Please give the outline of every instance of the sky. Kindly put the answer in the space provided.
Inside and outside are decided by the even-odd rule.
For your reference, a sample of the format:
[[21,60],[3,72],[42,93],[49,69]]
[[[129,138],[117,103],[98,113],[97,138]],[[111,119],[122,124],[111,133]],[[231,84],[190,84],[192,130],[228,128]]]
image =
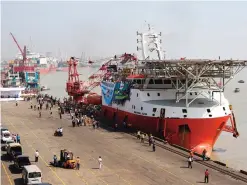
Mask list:
[[87,57],[107,57],[127,52],[132,53],[137,53],[136,31],[144,31],[145,20],[151,24],[157,32],[162,32],[162,46],[166,53],[166,58],[179,58],[183,57],[192,58],[209,58],[214,59],[221,55],[222,59],[226,58],[243,59],[247,59],[247,2],[152,2],[118,2],[120,1],[112,2],[68,2],[49,2],[45,1],[25,2],[19,1],[15,2],[1,1],[1,55],[2,59],[8,60],[16,56],[19,51],[9,33],[12,32],[22,47],[26,45],[36,52],[42,53],[49,52],[58,57],[66,57],[75,56],[80,57],[83,51]]

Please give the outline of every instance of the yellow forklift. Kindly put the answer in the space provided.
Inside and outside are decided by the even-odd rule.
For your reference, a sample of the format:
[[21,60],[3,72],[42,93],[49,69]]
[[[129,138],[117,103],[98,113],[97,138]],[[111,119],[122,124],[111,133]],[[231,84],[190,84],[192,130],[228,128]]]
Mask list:
[[61,150],[60,153],[60,160],[58,162],[58,166],[69,169],[74,169],[76,166],[76,160],[74,160],[73,154],[72,152],[65,149],[63,150]]

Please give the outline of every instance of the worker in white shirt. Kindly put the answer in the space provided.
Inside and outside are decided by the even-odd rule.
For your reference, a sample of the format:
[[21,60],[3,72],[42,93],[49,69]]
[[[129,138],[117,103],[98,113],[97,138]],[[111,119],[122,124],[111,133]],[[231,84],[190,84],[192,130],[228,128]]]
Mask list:
[[39,154],[38,150],[36,150],[35,155],[35,162],[38,162]]
[[102,167],[102,159],[100,155],[98,159],[99,165],[99,169],[103,168]]

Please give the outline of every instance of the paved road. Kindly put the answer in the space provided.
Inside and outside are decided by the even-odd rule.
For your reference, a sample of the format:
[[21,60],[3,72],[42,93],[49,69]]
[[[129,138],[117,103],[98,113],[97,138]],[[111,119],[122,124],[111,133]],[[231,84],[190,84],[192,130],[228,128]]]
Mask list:
[[[97,185],[121,185],[125,184],[132,185],[153,185],[172,184],[176,185],[197,184],[203,182],[205,166],[195,163],[192,169],[188,169],[186,159],[163,149],[157,148],[157,152],[152,152],[150,147],[146,144],[142,144],[134,138],[124,133],[117,133],[101,129],[95,130],[89,127],[71,127],[71,122],[65,115],[63,120],[58,119],[58,115],[54,113],[51,118],[48,111],[43,110],[42,114],[42,118],[38,118],[38,112],[33,110],[29,109],[29,104],[25,102],[21,102],[17,108],[14,103],[2,103],[2,124],[7,127],[11,132],[20,134],[24,153],[30,156],[33,162],[35,150],[39,150],[40,156],[39,161],[37,164],[43,173],[43,181],[52,183],[54,185]],[[68,149],[74,152],[74,156],[79,156],[81,159],[81,170],[73,170],[50,167],[49,164],[54,154],[59,155],[60,149]],[[4,157],[1,164],[2,173],[1,176],[2,184],[6,185],[21,184],[21,175],[12,173],[10,167],[12,162],[4,161]],[[210,170],[210,184],[239,185],[246,183],[238,181],[213,170]],[[53,137],[54,130],[61,126],[64,128],[64,137]],[[99,171],[97,159],[100,155],[103,160],[103,168]]]

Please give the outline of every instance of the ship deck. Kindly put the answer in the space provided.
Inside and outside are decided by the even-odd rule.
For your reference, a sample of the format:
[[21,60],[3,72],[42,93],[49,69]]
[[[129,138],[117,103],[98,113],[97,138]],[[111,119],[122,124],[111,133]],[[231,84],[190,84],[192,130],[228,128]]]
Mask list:
[[[42,170],[44,182],[48,182],[54,185],[82,185],[86,184],[91,185],[122,185],[126,184],[131,185],[160,185],[165,184],[182,185],[203,183],[205,167],[195,162],[192,169],[187,169],[187,159],[157,147],[157,151],[153,153],[147,143],[142,144],[134,138],[124,133],[101,129],[94,130],[90,127],[71,127],[71,120],[64,115],[62,120],[58,119],[57,108],[54,108],[52,118],[49,117],[49,111],[42,110],[42,118],[38,118],[38,112],[33,110],[29,109],[30,104],[26,102],[20,102],[17,108],[14,102],[4,102],[2,105],[2,125],[7,127],[11,132],[20,134],[22,146],[25,155],[29,155],[32,162],[34,159],[34,154],[35,150],[39,150],[40,156],[37,166]],[[79,171],[59,168],[49,167],[49,163],[52,159],[54,154],[59,155],[60,149],[68,149],[74,152],[74,157],[79,156],[81,160],[81,168]],[[6,161],[2,156],[1,172],[1,182],[5,185],[17,185],[21,184],[21,174],[14,173],[11,167],[12,163]],[[220,173],[216,171],[209,169],[210,175],[210,184],[239,185],[245,184]],[[62,126],[64,129],[64,137],[53,137],[54,130]],[[99,171],[97,158],[102,155],[103,163],[103,168]]]
[[[166,106],[179,107],[186,107],[186,101],[185,99],[181,99],[177,104],[175,99],[171,100],[155,100],[145,101],[145,103],[148,103],[154,105]],[[214,101],[210,101],[209,99],[203,98],[196,98],[190,105],[190,107],[200,108],[207,107],[213,107],[218,105],[218,102]],[[192,99],[188,99],[188,102],[192,101]]]

